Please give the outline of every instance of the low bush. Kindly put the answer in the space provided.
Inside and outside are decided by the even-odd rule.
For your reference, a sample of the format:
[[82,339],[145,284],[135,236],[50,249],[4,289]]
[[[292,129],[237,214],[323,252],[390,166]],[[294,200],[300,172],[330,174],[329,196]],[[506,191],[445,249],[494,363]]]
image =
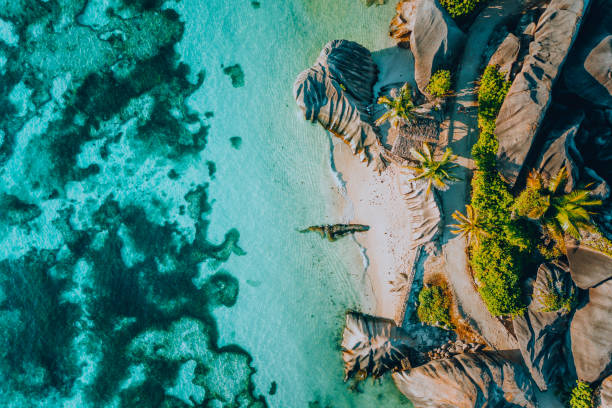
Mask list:
[[571,391],[569,403],[569,408],[593,408],[593,391],[589,384],[585,382],[581,381],[577,381],[575,387]]
[[479,111],[478,115],[479,119],[479,126],[481,121],[495,121],[495,120],[510,87],[510,82],[505,80],[505,75],[495,65],[488,65],[482,76],[479,87],[478,97]]
[[467,15],[473,11],[479,3],[480,3],[484,0],[440,0],[440,3],[447,11],[453,18],[461,17]]
[[441,98],[450,95],[452,86],[451,79],[451,74],[449,70],[437,70],[432,76],[426,89],[428,93],[435,97]]
[[444,285],[440,286],[435,285],[428,287],[424,287],[419,294],[418,300],[419,304],[417,310],[417,315],[420,321],[427,324],[448,329],[452,328],[452,325],[450,315],[450,300],[448,294],[448,288]]

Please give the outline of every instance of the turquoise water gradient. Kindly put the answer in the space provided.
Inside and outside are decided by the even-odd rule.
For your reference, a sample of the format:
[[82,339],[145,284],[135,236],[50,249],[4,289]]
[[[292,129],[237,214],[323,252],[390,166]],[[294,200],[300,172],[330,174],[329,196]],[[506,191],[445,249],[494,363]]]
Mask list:
[[341,188],[330,164],[330,138],[320,126],[305,122],[291,95],[295,76],[312,64],[327,41],[343,38],[356,41],[375,51],[391,45],[386,32],[395,4],[366,8],[360,0],[259,0],[259,7],[249,0],[102,0],[0,1],[0,314],[0,407],[231,407],[410,407],[388,378],[379,383],[367,382],[353,393],[344,382],[340,345],[345,313],[370,301],[360,247],[349,237],[334,243],[298,231],[310,225],[346,221]]
[[[227,265],[242,281],[251,280],[260,283],[255,287],[243,284],[238,303],[231,309],[217,310],[222,342],[242,344],[252,354],[257,372],[255,382],[261,390],[266,390],[272,380],[278,383],[277,395],[266,397],[272,407],[300,407],[317,398],[323,406],[400,406],[402,400],[392,386],[377,387],[367,386],[365,395],[351,394],[343,383],[339,344],[344,310],[358,306],[362,300],[360,283],[363,272],[356,245],[348,239],[331,244],[314,235],[297,235],[296,229],[310,225],[335,221],[329,200],[340,199],[331,191],[335,185],[329,163],[329,143],[322,128],[303,121],[292,97],[292,84],[298,73],[312,64],[327,41],[342,38],[356,41],[373,50],[391,46],[386,32],[395,4],[368,8],[355,0],[263,1],[261,9],[254,9],[246,2],[186,0],[175,7],[186,20],[186,33],[178,48],[183,60],[195,70],[205,69],[209,74],[203,87],[188,102],[196,109],[202,106],[215,112],[208,152],[216,160],[218,173],[210,188],[220,212],[213,211],[211,233],[220,236],[232,224],[239,229],[247,256],[232,258]],[[245,87],[234,89],[219,67],[239,63],[245,74]],[[226,139],[236,135],[243,138],[242,150],[234,152]]]

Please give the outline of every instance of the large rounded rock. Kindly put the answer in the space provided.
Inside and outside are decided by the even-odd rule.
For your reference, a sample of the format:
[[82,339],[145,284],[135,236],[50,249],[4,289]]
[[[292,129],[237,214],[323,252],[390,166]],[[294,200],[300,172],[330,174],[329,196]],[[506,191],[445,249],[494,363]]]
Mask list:
[[499,141],[498,159],[501,171],[511,184],[515,183],[534,141],[543,119],[551,102],[551,92],[578,31],[589,0],[552,0],[538,21],[533,41],[529,48],[529,54],[525,59],[522,69],[517,75],[500,110],[496,123],[496,135]]
[[461,53],[465,40],[465,34],[459,29],[454,21],[437,0],[407,0],[397,5],[397,14],[391,23],[390,32],[391,36],[397,39],[401,43],[405,43],[409,38],[410,48],[415,58],[415,80],[420,91],[424,93],[426,88],[433,73],[438,70],[451,68],[457,56]]
[[596,407],[601,408],[607,408],[612,407],[612,375],[606,378],[602,383],[597,393],[596,400]]
[[612,107],[612,0],[596,0],[592,6],[586,21],[585,29],[581,32],[569,57],[567,65],[563,75],[565,84],[569,90],[586,100],[594,104],[607,107]]
[[392,377],[399,390],[410,399],[416,408],[442,408],[521,407],[536,408],[536,404],[533,387],[529,376],[522,367],[492,352],[481,352],[460,354],[447,359],[432,361],[422,366],[409,370],[393,373]]
[[609,280],[589,290],[589,301],[585,306],[576,311],[570,326],[571,346],[576,372],[579,379],[589,382],[596,382],[612,373],[612,280]]
[[567,255],[570,265],[570,271],[572,278],[578,287],[584,289],[588,289],[597,285],[606,280],[612,278],[612,257],[601,252],[585,246],[568,246],[567,251]]
[[411,341],[405,331],[391,320],[358,313],[351,312],[346,315],[346,324],[343,334],[342,349],[345,366],[345,381],[357,374],[378,377],[391,370],[404,367],[410,367],[410,362],[416,355],[416,351],[410,347]]
[[306,119],[313,122],[317,121],[325,128],[348,143],[355,154],[359,154],[363,160],[370,160],[379,144],[378,137],[371,124],[371,119],[367,108],[373,101],[373,86],[377,79],[377,67],[373,60],[370,52],[362,46],[354,42],[343,40],[335,40],[326,44],[313,66],[301,73],[294,82],[294,96]]
[[533,290],[533,296],[525,314],[514,319],[513,326],[525,364],[536,384],[543,391],[563,377],[568,371],[564,350],[565,335],[567,328],[569,308],[564,308],[557,311],[550,311],[545,298],[553,292],[568,299],[576,296],[576,289],[565,265],[546,263],[539,267]]

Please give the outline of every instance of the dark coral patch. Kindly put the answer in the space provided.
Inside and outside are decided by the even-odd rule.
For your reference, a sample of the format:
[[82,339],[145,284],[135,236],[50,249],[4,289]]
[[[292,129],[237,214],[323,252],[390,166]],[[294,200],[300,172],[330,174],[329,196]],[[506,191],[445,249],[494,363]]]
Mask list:
[[245,84],[244,73],[239,63],[231,66],[225,67],[223,70],[224,74],[230,77],[233,88],[243,87]]

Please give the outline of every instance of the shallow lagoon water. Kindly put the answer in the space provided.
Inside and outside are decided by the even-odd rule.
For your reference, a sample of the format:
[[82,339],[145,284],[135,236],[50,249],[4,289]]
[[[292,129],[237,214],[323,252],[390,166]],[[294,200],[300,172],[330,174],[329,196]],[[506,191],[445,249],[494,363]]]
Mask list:
[[0,318],[4,333],[0,394],[3,406],[216,406],[329,407],[410,406],[389,381],[361,386],[363,393],[352,393],[342,381],[342,365],[339,348],[344,312],[368,302],[367,284],[358,246],[348,238],[332,244],[313,234],[297,233],[307,225],[343,221],[335,203],[342,198],[329,163],[329,138],[321,128],[303,121],[291,95],[294,76],[311,64],[327,41],[338,38],[353,39],[373,50],[390,46],[385,32],[394,4],[368,8],[356,0],[261,1],[258,8],[249,1],[155,1],[85,0],[42,3],[29,8],[16,1],[0,13],[12,41],[0,44],[2,79],[0,103],[9,114],[1,119],[2,143],[0,147],[2,226]]

